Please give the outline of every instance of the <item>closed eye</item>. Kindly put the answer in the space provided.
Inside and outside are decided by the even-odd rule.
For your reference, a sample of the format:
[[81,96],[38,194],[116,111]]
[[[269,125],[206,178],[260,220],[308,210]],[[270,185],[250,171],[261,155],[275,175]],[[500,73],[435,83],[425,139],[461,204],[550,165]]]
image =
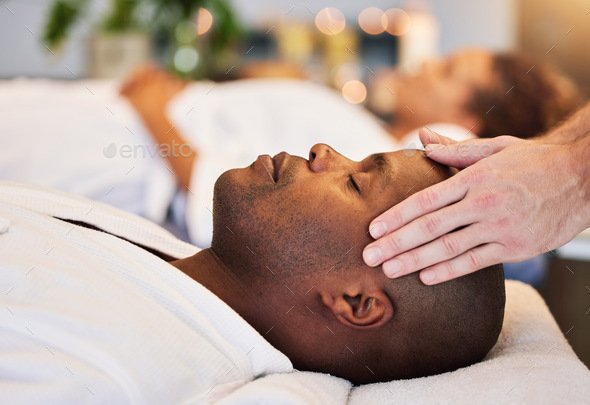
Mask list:
[[361,194],[361,190],[357,183],[354,179],[353,175],[351,173],[349,176],[349,183],[352,188],[359,194]]

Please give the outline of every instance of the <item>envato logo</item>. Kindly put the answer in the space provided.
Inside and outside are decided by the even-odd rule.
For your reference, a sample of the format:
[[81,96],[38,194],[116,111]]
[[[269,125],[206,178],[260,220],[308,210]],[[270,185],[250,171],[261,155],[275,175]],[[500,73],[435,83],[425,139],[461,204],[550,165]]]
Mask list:
[[[485,143],[472,142],[468,144],[432,145],[430,151],[436,151],[451,158],[455,157],[464,158],[472,158],[479,159],[487,157],[493,154],[494,151],[492,145]],[[419,147],[414,143],[410,143],[403,149],[405,155],[412,157],[417,151],[417,149],[423,149],[421,145]]]
[[153,158],[157,156],[164,158],[189,157],[193,155],[193,149],[191,145],[187,144],[178,144],[174,141],[170,144],[155,144],[151,145],[137,144],[136,145],[124,144],[119,146],[114,142],[103,148],[103,155],[107,158],[114,158],[115,156],[119,156],[123,158]]

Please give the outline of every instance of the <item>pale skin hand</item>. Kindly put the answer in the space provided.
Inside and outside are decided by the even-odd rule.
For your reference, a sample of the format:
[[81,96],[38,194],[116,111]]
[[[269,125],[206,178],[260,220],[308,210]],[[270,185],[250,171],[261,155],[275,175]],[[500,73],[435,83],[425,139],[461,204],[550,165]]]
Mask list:
[[[464,169],[450,179],[414,194],[374,220],[370,226],[371,236],[379,239],[365,247],[363,258],[368,265],[376,266],[382,263],[385,274],[391,277],[399,277],[422,269],[420,277],[425,284],[437,284],[497,263],[523,260],[554,249],[564,244],[590,225],[588,201],[589,187],[586,182],[589,142],[585,137],[566,144],[551,144],[549,136],[543,140],[523,140],[509,136],[456,142],[422,128],[420,135],[423,144],[440,144],[427,153],[430,158],[439,162]],[[371,258],[371,253],[377,253],[377,258]]]

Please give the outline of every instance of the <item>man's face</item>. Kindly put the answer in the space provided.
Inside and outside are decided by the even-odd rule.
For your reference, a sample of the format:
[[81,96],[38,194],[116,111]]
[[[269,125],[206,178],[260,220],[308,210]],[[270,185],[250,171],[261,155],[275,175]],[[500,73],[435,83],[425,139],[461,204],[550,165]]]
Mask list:
[[342,262],[362,265],[361,250],[371,240],[368,234],[368,225],[372,219],[406,197],[430,184],[440,181],[442,168],[416,151],[402,151],[372,155],[360,162],[351,161],[324,144],[317,144],[310,151],[309,160],[281,153],[273,158],[266,155],[260,156],[251,166],[226,172],[218,180],[215,187],[213,249],[230,265],[240,266],[248,271],[298,275],[307,276],[326,271]]
[[478,50],[464,50],[448,58],[428,61],[424,63],[419,71],[413,75],[402,75],[396,85],[396,90],[398,103],[397,112],[402,115],[410,115],[413,120],[418,117],[426,122],[455,122],[454,119],[464,113],[466,104],[470,101],[475,90],[479,88],[486,89],[493,85],[492,54],[486,51]]
[[[254,303],[239,313],[274,346],[285,353],[297,367],[310,370],[336,370],[322,368],[334,359],[333,347],[341,348],[358,338],[367,343],[371,338],[340,323],[318,297],[319,292],[336,288],[354,300],[362,286],[374,285],[383,290],[390,282],[381,270],[367,267],[362,260],[362,249],[371,239],[367,229],[372,219],[409,195],[448,177],[448,169],[425,158],[420,152],[412,150],[372,155],[360,162],[350,161],[323,143],[311,148],[309,160],[281,153],[274,157],[260,156],[251,166],[226,172],[217,180],[214,196],[214,229],[211,249],[220,261],[239,282],[243,292],[231,297],[239,307],[245,296],[255,295]],[[409,283],[419,283],[413,277],[399,281],[401,288],[409,288]]]

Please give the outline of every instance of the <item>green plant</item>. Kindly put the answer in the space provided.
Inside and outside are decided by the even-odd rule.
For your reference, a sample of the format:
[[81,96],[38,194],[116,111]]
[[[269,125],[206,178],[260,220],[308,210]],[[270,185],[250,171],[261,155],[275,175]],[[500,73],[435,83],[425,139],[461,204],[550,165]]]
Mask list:
[[140,0],[112,0],[112,6],[110,11],[106,16],[102,26],[105,30],[114,32],[137,28],[140,23],[134,16],[140,3]]
[[86,6],[87,0],[58,0],[53,3],[50,9],[48,18],[45,25],[43,35],[43,42],[52,47],[61,44],[66,38],[73,26],[79,18]]
[[[200,7],[207,8],[213,16],[215,22],[211,30],[207,35],[207,43],[206,52],[201,73],[207,76],[214,72],[217,67],[216,63],[224,52],[244,38],[245,30],[238,20],[228,1],[229,0],[111,0],[110,7],[104,17],[98,19],[97,29],[108,32],[121,32],[138,29],[143,30],[160,39],[164,38],[170,48],[174,43],[174,29],[180,21],[189,20],[195,16]],[[79,23],[82,18],[89,17],[92,0],[55,0],[51,5],[44,29],[42,40],[50,48],[57,47],[68,38],[74,26]]]

